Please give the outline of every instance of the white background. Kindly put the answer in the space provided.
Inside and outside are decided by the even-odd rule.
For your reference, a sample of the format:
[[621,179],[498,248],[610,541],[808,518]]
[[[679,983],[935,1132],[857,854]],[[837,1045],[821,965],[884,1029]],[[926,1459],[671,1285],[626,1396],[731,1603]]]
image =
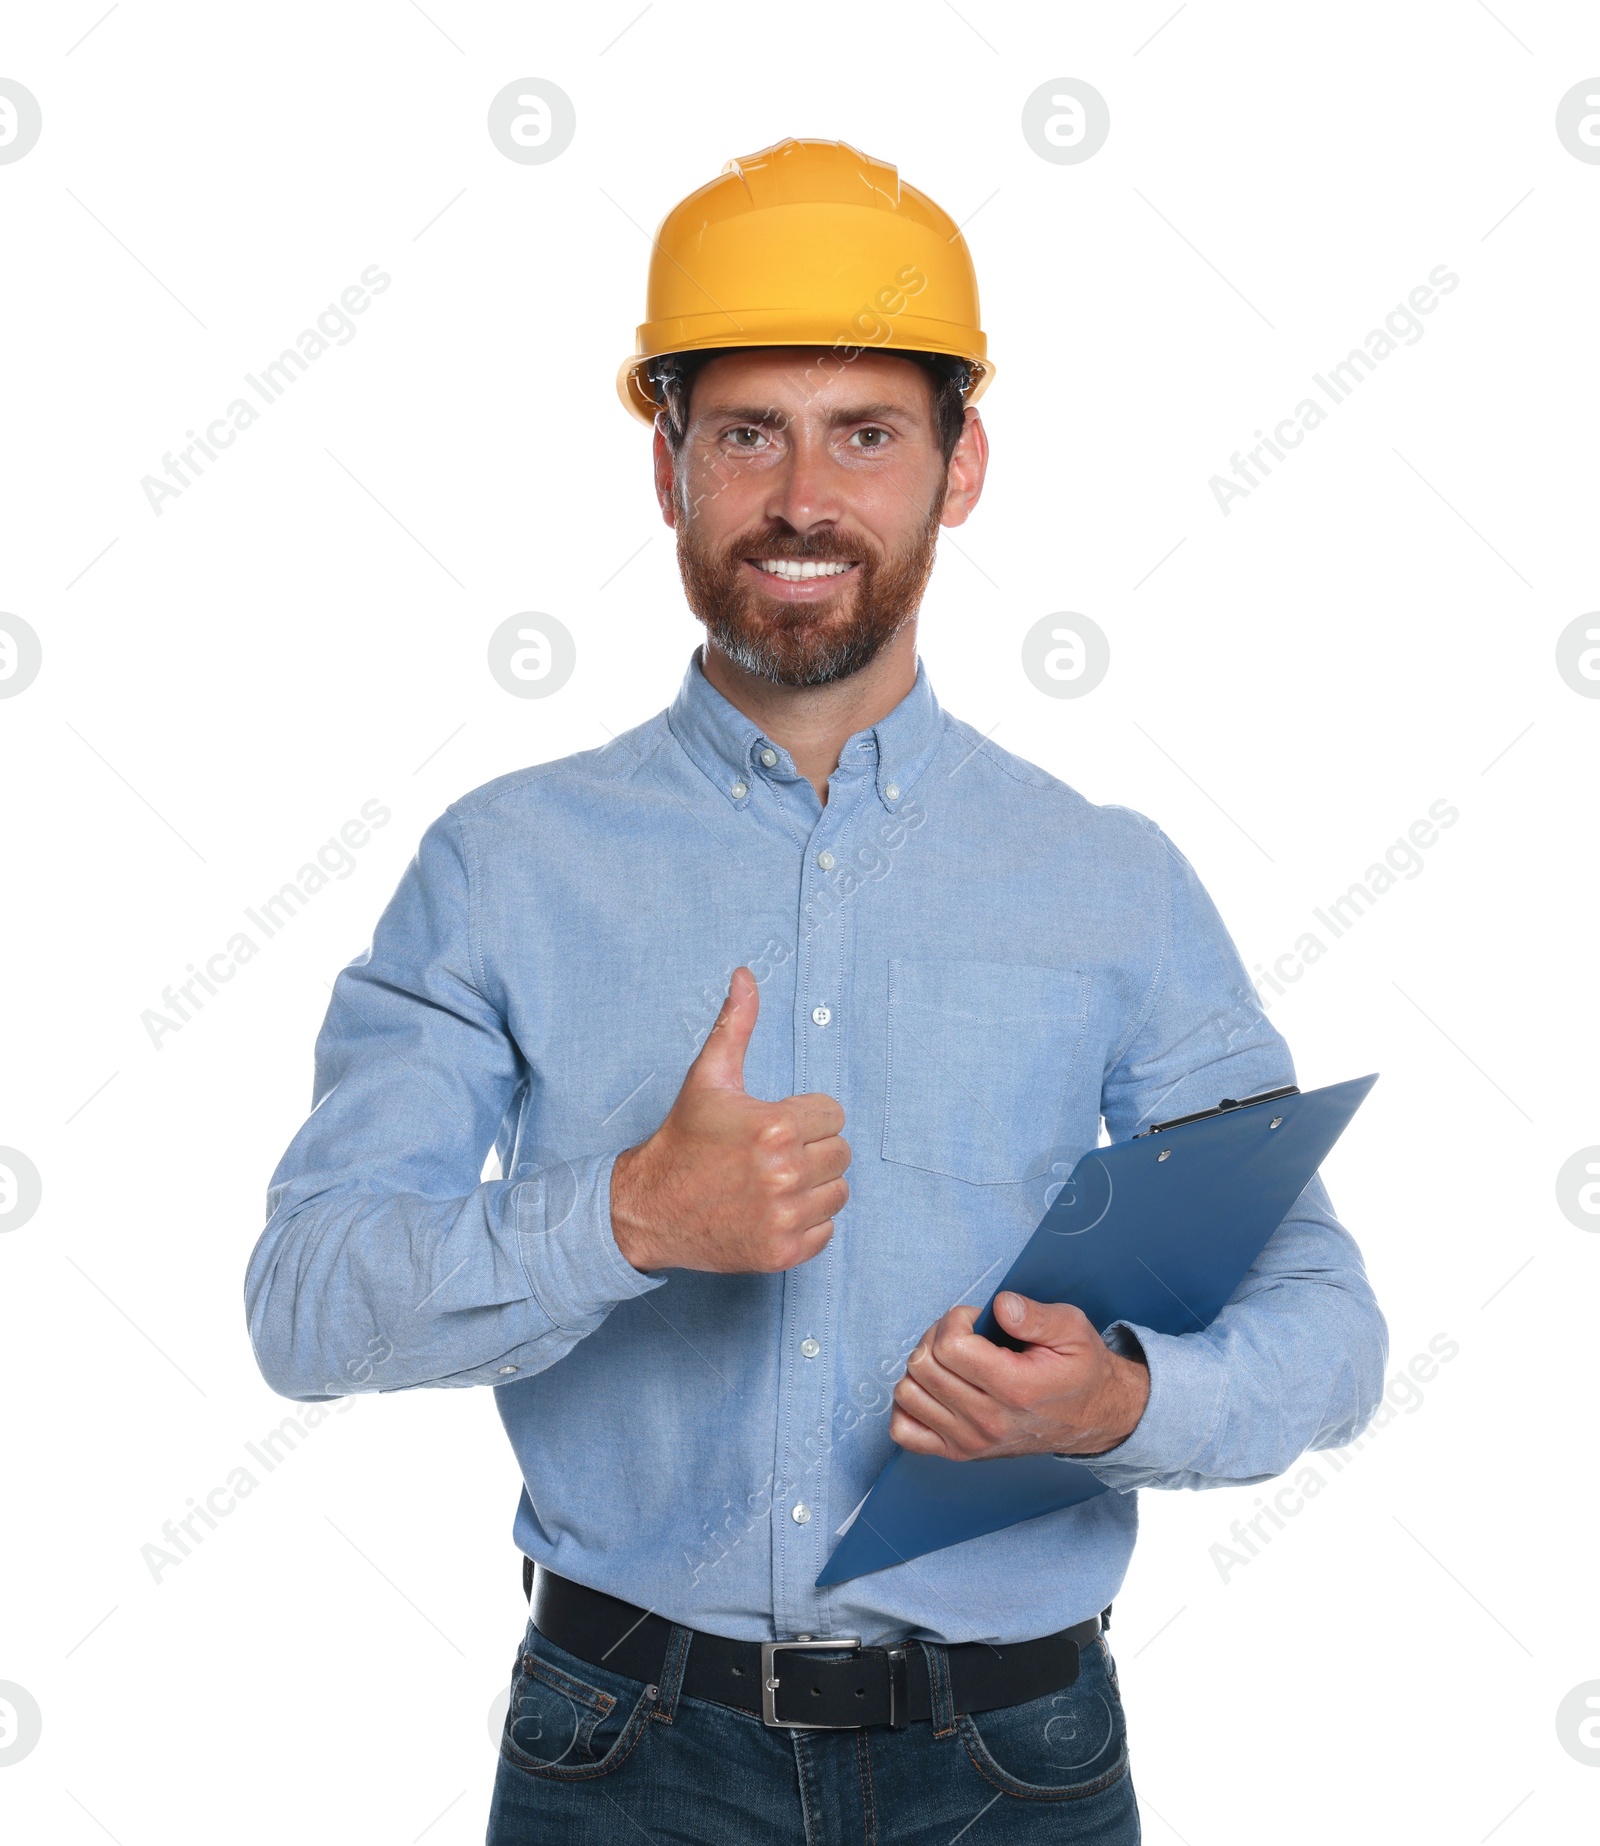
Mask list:
[[[1144,1532],[1113,1624],[1148,1840],[1566,1842],[1592,1837],[1600,1777],[1560,1747],[1555,1708],[1600,1669],[1594,1578],[1595,1237],[1557,1209],[1556,1171],[1600,1135],[1595,1079],[1593,786],[1600,707],[1557,676],[1555,637],[1600,600],[1593,577],[1599,176],[1556,138],[1557,100],[1600,69],[1594,9],[1540,0],[1069,6],[520,8],[477,0],[212,6],[90,2],[13,12],[0,67],[41,101],[43,137],[0,177],[5,338],[0,601],[42,636],[43,673],[0,712],[7,937],[0,1137],[38,1165],[44,1203],[0,1242],[6,1496],[0,1670],[43,1710],[40,1745],[0,1774],[0,1825],[14,1841],[480,1841],[494,1766],[488,1727],[524,1618],[510,1529],[518,1477],[488,1394],[414,1392],[348,1401],[159,1584],[140,1555],[287,1413],[255,1372],[240,1297],[269,1173],[310,1103],[311,1049],[334,972],[359,950],[427,822],[461,792],[514,767],[595,746],[668,702],[696,639],[648,483],[648,433],[621,410],[611,380],[641,315],[649,229],[726,160],[792,134],[842,138],[896,165],[968,227],[998,378],[981,405],[995,453],[983,506],[940,552],[921,637],[943,703],[1088,795],[1154,816],[1196,863],[1250,966],[1276,958],[1437,799],[1461,818],[1272,1010],[1308,1086],[1378,1069],[1383,1078],[1325,1172],[1391,1321],[1391,1373],[1443,1333],[1460,1353],[1249,1562],[1223,1576],[1213,1552],[1262,1490],[1143,1496]],[[158,1051],[139,1018],[371,798],[394,814],[338,880]],[[332,350],[158,518],[139,484],[373,262],[394,280]],[[1260,488],[1222,514],[1207,484],[1442,262],[1460,287]],[[490,630],[527,609],[555,613],[577,637],[577,672],[556,698],[515,700],[485,670]],[[1111,638],[1110,674],[1084,699],[1045,698],[1020,670],[1023,633],[1061,610],[1089,614]],[[577,137],[550,165],[513,165],[487,138],[489,98],[528,75],[559,83],[577,106]],[[1023,100],[1058,75],[1092,82],[1111,106],[1110,139],[1083,165],[1048,164],[1022,138]]]

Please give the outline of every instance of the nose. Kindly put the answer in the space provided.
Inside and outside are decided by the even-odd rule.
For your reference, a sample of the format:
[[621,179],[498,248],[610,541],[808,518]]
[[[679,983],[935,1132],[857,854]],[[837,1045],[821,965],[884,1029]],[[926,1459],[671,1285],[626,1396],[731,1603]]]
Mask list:
[[804,538],[822,527],[837,525],[847,511],[842,493],[841,468],[831,459],[826,441],[806,430],[797,420],[788,429],[785,453],[778,468],[769,476],[765,513],[770,522],[784,522]]

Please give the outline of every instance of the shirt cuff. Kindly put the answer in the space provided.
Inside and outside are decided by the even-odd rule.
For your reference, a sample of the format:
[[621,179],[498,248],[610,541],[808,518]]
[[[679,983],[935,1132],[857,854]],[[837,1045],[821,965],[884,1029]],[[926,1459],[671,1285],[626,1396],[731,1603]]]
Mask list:
[[626,1260],[615,1240],[610,1211],[610,1187],[616,1152],[558,1162],[519,1184],[517,1203],[519,1243],[529,1290],[554,1326],[580,1335],[592,1332],[616,1304],[662,1285],[668,1277],[640,1272]]
[[1149,1397],[1139,1423],[1122,1443],[1100,1454],[1071,1457],[1116,1489],[1135,1488],[1185,1471],[1210,1440],[1221,1412],[1225,1381],[1217,1356],[1203,1335],[1165,1336],[1122,1320],[1107,1328],[1103,1336],[1111,1349],[1129,1357],[1142,1351],[1149,1373]]

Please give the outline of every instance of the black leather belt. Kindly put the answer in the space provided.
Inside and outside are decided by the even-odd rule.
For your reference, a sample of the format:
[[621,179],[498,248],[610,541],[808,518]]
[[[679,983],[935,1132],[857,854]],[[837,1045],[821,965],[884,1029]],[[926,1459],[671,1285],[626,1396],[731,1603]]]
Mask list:
[[[865,1647],[849,1636],[759,1643],[735,1640],[693,1629],[681,1692],[759,1714],[769,1726],[828,1729],[883,1725],[897,1730],[932,1716],[927,1654],[917,1642]],[[524,1579],[533,1625],[546,1638],[577,1658],[651,1685],[662,1678],[672,1624],[668,1619],[567,1579],[524,1559]],[[1079,1652],[1108,1626],[1109,1611],[1044,1638],[998,1645],[976,1642],[946,1646],[953,1710],[960,1714],[1018,1704],[1069,1686],[1079,1675]]]

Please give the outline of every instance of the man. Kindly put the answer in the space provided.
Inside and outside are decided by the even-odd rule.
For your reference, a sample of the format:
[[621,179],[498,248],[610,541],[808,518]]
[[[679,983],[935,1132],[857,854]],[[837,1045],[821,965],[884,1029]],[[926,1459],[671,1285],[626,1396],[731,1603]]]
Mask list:
[[[493,1792],[491,1842],[931,1840],[1138,1840],[1122,1711],[1101,1617],[1126,1573],[1140,1487],[1202,1487],[1270,1479],[1307,1448],[1350,1441],[1377,1405],[1387,1338],[1356,1250],[1314,1179],[1211,1330],[1178,1338],[1003,1297],[1013,1351],[972,1334],[973,1316],[1080,1153],[1162,1119],[1294,1081],[1292,1065],[1192,867],[1152,823],[1121,807],[1098,807],[942,711],[915,652],[915,618],[941,527],[965,522],[982,493],[988,444],[972,400],[991,377],[967,249],[949,218],[888,168],[838,144],[790,141],[731,166],[663,223],[624,401],[654,424],[655,486],[705,638],[670,709],[602,748],[505,776],[455,803],[428,830],[366,953],[341,973],[317,1049],[316,1107],[280,1164],[246,1286],[252,1339],[267,1380],[295,1399],[430,1386],[490,1385],[526,1480],[513,1535],[537,1571]],[[1084,1457],[1112,1493],[821,1592],[814,1581],[894,1444],[959,1460],[1040,1452]],[[492,1143],[504,1177],[479,1179]]]

